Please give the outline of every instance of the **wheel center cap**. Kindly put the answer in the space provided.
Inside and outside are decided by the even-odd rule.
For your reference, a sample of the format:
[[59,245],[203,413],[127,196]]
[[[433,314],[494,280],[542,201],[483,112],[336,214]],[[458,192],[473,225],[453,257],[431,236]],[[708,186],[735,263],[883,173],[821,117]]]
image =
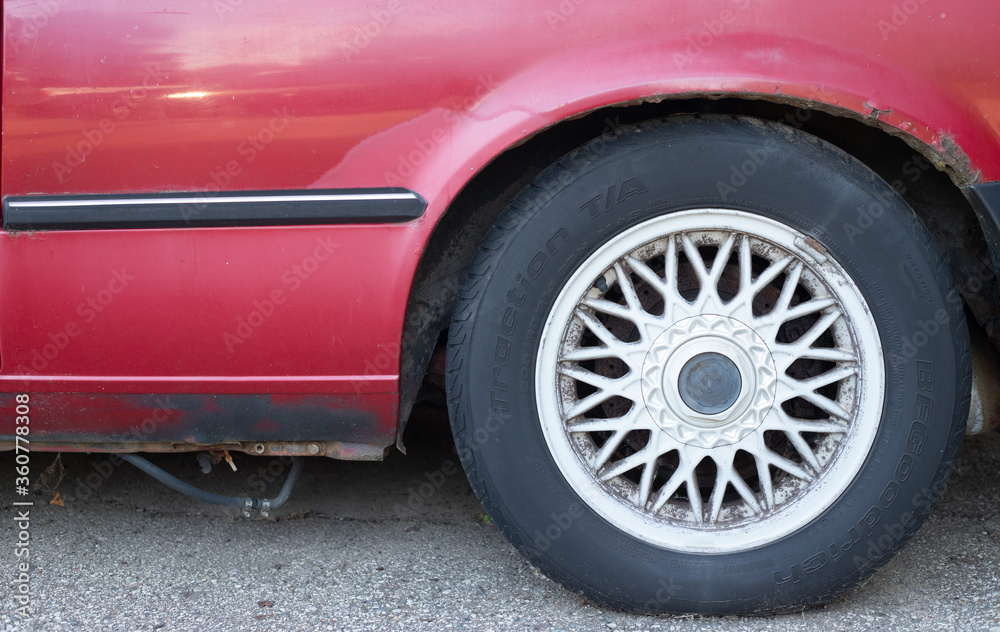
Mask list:
[[707,447],[736,443],[756,429],[770,410],[775,398],[777,372],[768,347],[752,329],[736,319],[707,313],[678,321],[654,340],[644,360],[641,379],[643,396],[647,412],[660,428],[683,443]]
[[687,361],[681,368],[677,388],[682,401],[691,409],[704,415],[714,415],[729,409],[735,404],[742,390],[742,380],[739,369],[733,361],[721,353],[709,352],[699,354]]

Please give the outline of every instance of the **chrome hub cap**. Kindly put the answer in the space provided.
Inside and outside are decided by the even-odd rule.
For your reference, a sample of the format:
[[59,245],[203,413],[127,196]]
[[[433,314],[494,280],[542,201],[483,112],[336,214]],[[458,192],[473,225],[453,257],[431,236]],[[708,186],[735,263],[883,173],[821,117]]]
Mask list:
[[[680,372],[677,384],[679,394],[684,404],[693,412],[703,415],[716,415],[727,411],[741,398],[741,394],[746,392],[743,387],[743,378],[739,369],[730,359],[721,354],[710,352],[696,355],[685,363]],[[708,419],[708,424],[723,423],[712,419]]]
[[785,224],[748,213],[724,209],[696,209],[653,218],[610,239],[575,271],[552,305],[542,331],[534,382],[539,419],[548,449],[566,480],[589,506],[616,527],[650,543],[673,550],[716,553],[745,550],[777,540],[809,524],[839,498],[856,477],[870,451],[882,414],[885,372],[878,329],[861,292],[844,270],[817,242]]

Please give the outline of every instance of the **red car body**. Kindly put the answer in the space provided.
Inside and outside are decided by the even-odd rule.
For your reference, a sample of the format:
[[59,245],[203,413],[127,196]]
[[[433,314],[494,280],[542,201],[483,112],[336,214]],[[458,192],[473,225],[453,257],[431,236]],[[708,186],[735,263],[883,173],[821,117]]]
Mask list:
[[5,419],[12,419],[16,393],[31,393],[34,449],[164,449],[254,441],[324,442],[323,453],[348,458],[377,458],[396,441],[400,401],[400,352],[413,279],[435,230],[458,196],[501,154],[548,129],[601,108],[699,98],[768,102],[863,122],[904,140],[966,187],[1000,180],[1000,40],[996,36],[1000,9],[978,3],[803,3],[784,0],[610,3],[576,0],[476,4],[395,0],[378,3],[99,1],[79,5],[63,0],[24,2],[4,2],[2,193],[6,201],[32,196],[184,193],[209,199],[227,192],[405,188],[427,203],[424,211],[408,221],[281,225],[10,230],[0,233],[0,401]]

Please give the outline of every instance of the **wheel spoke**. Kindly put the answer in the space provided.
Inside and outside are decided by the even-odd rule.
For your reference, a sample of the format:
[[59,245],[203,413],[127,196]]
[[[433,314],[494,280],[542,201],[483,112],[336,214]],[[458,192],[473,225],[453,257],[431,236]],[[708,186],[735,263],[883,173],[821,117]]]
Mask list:
[[769,464],[766,460],[759,458],[755,454],[755,462],[757,469],[759,483],[764,497],[765,507],[768,510],[772,510],[775,505],[773,486],[772,480],[770,472]]
[[651,509],[652,514],[658,512],[670,499],[679,489],[681,485],[685,484],[686,479],[684,471],[679,467],[658,492],[654,498]]
[[[661,296],[664,303],[663,314],[658,317],[654,316],[643,310],[642,313],[645,326],[642,330],[647,339],[655,338],[666,326],[664,321],[673,316],[673,320],[678,319],[678,313],[687,309],[690,304],[677,292],[675,280],[669,276],[664,280],[646,264],[628,255],[624,260],[627,267],[631,270]],[[672,238],[668,244],[668,251],[666,255],[669,262],[675,255]],[[672,265],[676,269],[676,260]]]
[[760,514],[763,510],[757,497],[737,471],[734,465],[735,450],[729,448],[721,451],[718,455],[713,454],[711,458],[715,461],[717,473],[710,500],[710,523],[718,523],[727,488],[732,487],[741,498],[748,509],[754,514]]
[[634,416],[632,413],[622,417],[593,419],[586,419],[582,421],[572,423],[567,425],[567,431],[571,433],[612,432],[616,432],[623,429],[635,429],[633,425]]
[[585,383],[595,387],[601,390],[610,391],[612,395],[623,395],[622,387],[623,383],[629,381],[627,377],[619,378],[608,378],[573,365],[565,364],[559,367],[559,372],[563,375]]
[[701,525],[704,521],[704,514],[703,501],[699,487],[697,483],[695,472],[693,467],[688,470],[685,482],[685,487],[689,501],[689,505],[695,522]]
[[645,313],[640,300],[629,275],[625,270],[621,262],[617,262],[614,266],[619,286],[628,305],[631,311],[637,313]]
[[800,349],[797,354],[796,359],[807,359],[822,360],[832,362],[857,363],[857,358],[852,352],[833,348],[825,348],[807,347],[804,349]]
[[[664,278],[667,286],[671,287],[674,292],[677,292],[676,286],[677,274],[679,266],[676,237],[672,235],[666,238],[666,250],[664,255],[665,261],[665,274]],[[680,296],[678,291],[677,296]]]
[[630,256],[626,256],[624,261],[629,268],[644,281],[666,297],[666,293],[670,284],[669,276],[666,282],[661,278],[646,264]]
[[749,508],[756,514],[762,513],[762,509],[756,496],[743,479],[737,472],[733,471],[729,479],[730,485],[734,488],[744,501]]
[[647,461],[649,456],[644,449],[614,463],[604,472],[599,474],[599,478],[604,481],[610,480],[628,472]]
[[767,449],[763,449],[754,456],[763,460],[770,465],[772,465],[800,479],[807,481],[813,480],[814,476],[790,460],[775,453]]
[[848,365],[844,365],[830,370],[817,376],[804,380],[797,381],[797,387],[805,391],[813,391],[824,386],[841,381],[857,374],[858,370],[858,366]]
[[822,316],[811,328],[792,344],[799,349],[805,349],[809,347],[824,333],[829,329],[831,325],[835,322],[842,316],[842,312],[838,309],[834,309]]
[[[792,256],[787,256],[782,259],[771,263],[757,278],[753,283],[751,287],[751,293],[754,297],[764,287],[769,284],[781,274],[783,273],[788,266],[793,260]],[[793,283],[789,292],[794,291],[795,284]],[[790,282],[786,281],[785,285],[788,286]]]
[[725,268],[735,243],[735,236],[730,234],[718,248],[710,270],[706,269],[704,261],[696,246],[688,235],[683,235],[682,238],[685,252],[693,266],[701,287],[693,308],[694,312],[718,311],[721,306],[722,302],[718,292],[718,283]]
[[846,433],[849,429],[848,425],[842,421],[836,420],[807,420],[792,418],[779,407],[775,407],[772,412],[762,426],[763,430],[775,430],[790,433],[808,432],[822,434]]
[[784,316],[785,322],[799,318],[820,311],[836,304],[836,300],[832,298],[826,298],[824,299],[812,299],[799,304],[786,310]]
[[850,421],[850,413],[839,404],[825,396],[814,392],[806,392],[798,396],[820,408],[829,414],[843,421]]
[[619,357],[617,352],[606,346],[582,347],[566,352],[561,356],[560,360],[564,362],[580,362],[592,360]]
[[681,295],[678,286],[679,256],[676,236],[672,235],[667,238],[665,256],[665,274],[666,292],[664,296],[664,317],[667,322],[675,322],[693,314],[692,304]]
[[788,272],[780,293],[771,314],[780,314],[787,311],[795,291],[797,289],[803,267],[802,262],[796,262]]
[[585,311],[577,309],[575,313],[576,317],[580,319],[605,345],[612,348],[617,346],[622,343],[593,315]]
[[705,266],[705,263],[697,247],[688,234],[682,234],[681,239],[683,250],[696,275],[701,286],[701,292],[705,292],[705,286],[709,283],[710,275]]
[[811,468],[813,472],[820,472],[821,466],[815,454],[812,449],[799,433],[795,432],[786,432],[785,434],[788,438],[796,450]]
[[713,265],[710,274],[710,281],[713,292],[717,294],[717,285],[727,265],[736,241],[735,235],[730,234],[718,248],[713,261]]
[[725,492],[728,486],[728,481],[726,477],[719,475],[717,477],[709,500],[710,504],[709,523],[714,524],[718,521],[720,514]]
[[749,295],[749,302],[752,303],[753,298],[752,267],[752,257],[751,246],[749,238],[745,236],[741,239],[739,263],[740,275],[740,294],[745,294]]
[[580,400],[572,406],[564,413],[567,420],[571,420],[587,412],[615,396],[614,393],[607,391],[598,391]]
[[591,466],[595,471],[604,466],[618,448],[629,432],[626,428],[617,431],[608,439],[595,456]]
[[656,471],[657,463],[659,456],[655,456],[645,463],[639,484],[639,495],[637,504],[641,507],[645,507],[651,494],[653,479]]
[[831,298],[825,299],[814,299],[806,301],[795,306],[783,310],[779,312],[775,308],[771,316],[761,319],[763,324],[779,325],[820,311],[836,304],[836,300]]
[[635,322],[638,316],[636,312],[627,307],[614,302],[598,298],[587,297],[582,300],[581,304],[603,313]]
[[828,414],[844,422],[850,421],[851,414],[837,402],[825,396],[810,390],[799,387],[796,380],[784,376],[779,380],[775,403],[780,404],[796,398],[800,398],[816,406]]

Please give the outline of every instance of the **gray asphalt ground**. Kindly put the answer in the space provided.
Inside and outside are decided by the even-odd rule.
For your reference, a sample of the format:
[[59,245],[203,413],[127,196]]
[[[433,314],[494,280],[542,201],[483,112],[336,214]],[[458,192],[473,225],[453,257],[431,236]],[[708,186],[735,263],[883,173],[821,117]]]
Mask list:
[[[289,503],[269,519],[244,519],[238,511],[191,502],[126,464],[110,465],[106,455],[62,455],[66,475],[59,487],[65,506],[48,505],[51,491],[30,496],[31,620],[23,621],[14,615],[17,572],[13,546],[19,532],[14,520],[14,456],[0,453],[0,504],[7,519],[0,522],[5,546],[0,554],[9,588],[0,624],[8,630],[534,630],[781,631],[804,630],[931,630],[1000,632],[1000,434],[969,438],[942,502],[903,552],[862,586],[823,607],[778,617],[746,617],[634,616],[598,608],[551,582],[522,559],[484,515],[455,459],[442,412],[427,411],[409,434],[409,455],[394,453],[382,464],[311,459]],[[218,466],[209,477],[201,475],[192,455],[155,458],[160,465],[215,492],[250,493],[283,464],[272,459],[236,455],[237,473]],[[31,464],[36,474],[52,462],[54,454],[32,453]],[[276,494],[283,472],[265,490]]]

